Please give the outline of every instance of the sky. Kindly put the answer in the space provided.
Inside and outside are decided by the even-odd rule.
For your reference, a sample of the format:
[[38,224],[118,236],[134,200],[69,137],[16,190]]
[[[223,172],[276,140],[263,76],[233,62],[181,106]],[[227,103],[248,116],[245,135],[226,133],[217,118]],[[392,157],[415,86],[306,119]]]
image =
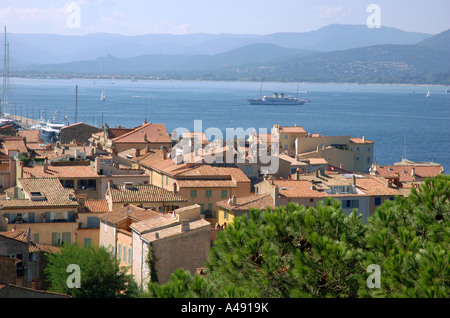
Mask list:
[[[402,30],[435,34],[450,29],[450,0],[307,0],[125,0],[0,0],[0,25],[3,30],[4,25],[10,33],[45,33],[69,35],[81,35],[102,32],[126,35],[159,34],[163,33],[180,34],[208,33],[213,34],[227,33],[242,34],[270,34],[280,32],[309,32],[330,24],[367,24],[368,19],[376,13],[381,26],[394,27]],[[367,10],[372,3],[376,5],[376,10]]]

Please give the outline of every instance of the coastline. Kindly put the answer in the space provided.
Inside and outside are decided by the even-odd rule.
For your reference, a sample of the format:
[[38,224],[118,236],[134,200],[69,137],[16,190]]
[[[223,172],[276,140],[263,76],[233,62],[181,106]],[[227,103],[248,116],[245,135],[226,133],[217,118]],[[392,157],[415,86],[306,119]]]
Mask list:
[[[160,81],[193,82],[213,82],[236,83],[242,82],[243,83],[261,83],[261,81],[237,79],[236,80],[216,79],[208,79],[194,78],[190,79],[168,78],[157,76],[136,76],[119,74],[113,75],[107,74],[78,76],[56,75],[58,74],[37,76],[27,75],[22,76],[15,74],[9,76],[10,78],[31,79],[75,80],[125,80],[132,81],[133,79],[136,81]],[[324,84],[347,85],[382,85],[407,86],[450,87],[450,84],[440,83],[439,84],[433,83],[408,83],[386,82],[351,82],[329,81],[318,82],[310,81],[296,81],[271,80],[262,82],[267,83],[290,83],[295,84]]]

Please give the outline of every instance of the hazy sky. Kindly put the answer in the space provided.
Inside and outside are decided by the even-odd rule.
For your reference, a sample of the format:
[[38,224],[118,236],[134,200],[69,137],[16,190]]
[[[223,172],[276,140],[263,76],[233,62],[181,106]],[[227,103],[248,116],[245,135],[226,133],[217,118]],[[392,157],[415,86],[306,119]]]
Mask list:
[[151,33],[170,33],[175,34],[208,33],[268,34],[279,32],[304,32],[316,30],[323,26],[334,23],[345,24],[365,24],[372,12],[367,12],[367,7],[371,4],[376,4],[380,9],[381,26],[395,27],[407,31],[414,31],[435,34],[450,29],[450,0],[316,0],[149,0],[79,0],[75,1],[55,0],[0,0],[0,27],[6,26],[10,33],[51,33],[72,35],[100,32],[116,33],[126,35],[137,35]]

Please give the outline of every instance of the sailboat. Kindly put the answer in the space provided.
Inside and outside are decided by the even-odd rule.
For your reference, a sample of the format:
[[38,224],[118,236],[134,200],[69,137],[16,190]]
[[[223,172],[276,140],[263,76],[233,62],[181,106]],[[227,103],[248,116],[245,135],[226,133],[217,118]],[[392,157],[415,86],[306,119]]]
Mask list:
[[106,99],[104,91],[104,89],[102,89],[101,98],[100,97],[101,101],[104,101]]
[[429,89],[426,95],[426,97],[429,97],[430,96],[430,92]]

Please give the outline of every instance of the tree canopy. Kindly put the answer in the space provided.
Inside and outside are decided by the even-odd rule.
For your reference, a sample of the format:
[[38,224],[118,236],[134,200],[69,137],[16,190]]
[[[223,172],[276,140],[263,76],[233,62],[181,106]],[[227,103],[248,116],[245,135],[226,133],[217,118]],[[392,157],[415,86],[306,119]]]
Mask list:
[[[310,297],[343,297],[347,298],[364,297],[434,297],[445,298],[449,296],[450,276],[450,257],[447,252],[449,248],[450,176],[442,175],[428,179],[419,187],[412,189],[409,197],[396,197],[394,201],[385,201],[368,220],[366,225],[355,210],[349,215],[345,214],[338,201],[329,199],[310,208],[291,203],[273,209],[261,210],[251,209],[248,215],[238,217],[219,234],[210,251],[206,266],[207,276],[192,275],[181,269],[175,272],[167,284],[149,283],[149,297],[263,297],[267,298]],[[368,284],[373,278],[373,266],[379,269],[379,285]]]
[[[51,291],[70,295],[75,298],[103,298],[132,297],[137,295],[137,286],[131,276],[126,273],[126,267],[120,267],[117,258],[112,255],[106,248],[89,246],[84,248],[75,243],[70,244],[64,244],[61,248],[60,252],[53,254],[47,254],[49,263],[45,270],[45,272],[51,285]],[[77,286],[77,278],[79,283]]]

